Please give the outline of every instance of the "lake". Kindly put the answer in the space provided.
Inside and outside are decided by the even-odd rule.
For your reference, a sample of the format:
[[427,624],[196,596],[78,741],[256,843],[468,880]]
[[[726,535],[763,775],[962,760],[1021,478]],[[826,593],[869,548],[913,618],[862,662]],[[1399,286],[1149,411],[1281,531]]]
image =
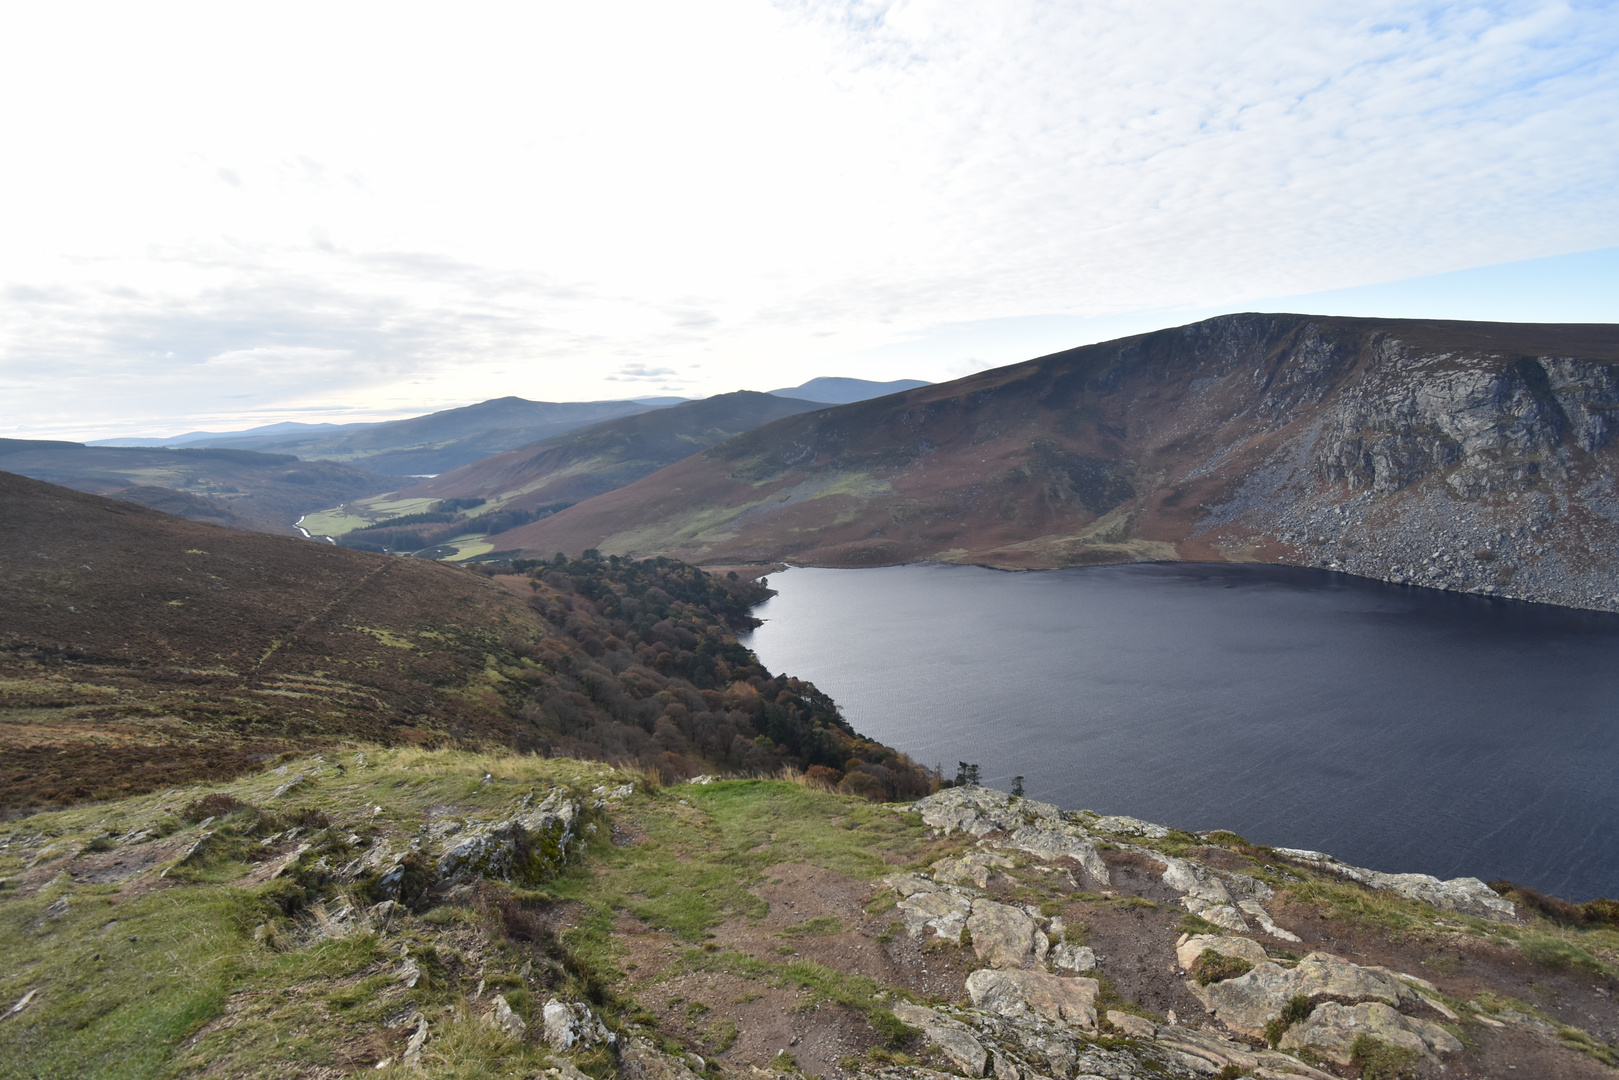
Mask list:
[[958,760],[982,764],[984,784],[1004,789],[1021,773],[1029,796],[1072,808],[1126,814],[1189,830],[1230,829],[1258,843],[1316,849],[1373,870],[1511,879],[1576,901],[1619,894],[1619,616],[1406,587],[1290,567],[1172,564],[1008,573],[973,567],[921,565],[855,570],[795,568],[769,578],[779,593],[755,610],[766,624],[743,639],[771,670],[810,679],[837,701],[856,730],[953,775]]

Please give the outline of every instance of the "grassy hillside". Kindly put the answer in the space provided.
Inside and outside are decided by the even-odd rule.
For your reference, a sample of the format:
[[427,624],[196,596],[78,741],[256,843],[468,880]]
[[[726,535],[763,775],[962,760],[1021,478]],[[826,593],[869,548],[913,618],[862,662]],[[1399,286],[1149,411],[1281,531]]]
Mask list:
[[343,501],[379,493],[399,485],[400,479],[325,461],[304,462],[289,456],[232,450],[90,447],[75,443],[0,440],[0,469],[82,491],[111,496],[208,523],[294,536],[294,523],[308,512]]
[[644,761],[677,777],[713,767],[777,769],[786,764],[840,766],[863,753],[889,794],[925,779],[883,747],[866,747],[811,685],[771,675],[736,643],[734,632],[764,590],[667,561],[643,566],[585,560],[536,568],[541,577],[495,580],[457,568],[193,523],[133,505],[0,473],[0,735],[0,810],[115,796],[239,773],[288,750],[353,744],[506,746]]
[[[665,788],[643,774],[565,758],[370,748],[316,757],[286,757],[238,779],[29,816],[0,830],[0,1077],[510,1077],[734,1079],[921,1080],[1015,1070],[1019,1076],[1372,1078],[1539,1076],[1591,1080],[1612,1076],[1613,980],[1619,937],[1609,925],[1559,922],[1528,909],[1516,924],[1460,916],[1343,881],[1227,834],[1141,836],[1139,822],[1081,816],[1110,880],[1101,886],[1074,860],[1020,851],[1001,830],[975,837],[929,825],[936,814],[876,805],[793,780],[736,780]],[[1341,980],[1275,1030],[1273,1043],[1359,995],[1403,988],[1381,1023],[1409,1024],[1448,1048],[1440,1055],[1362,1037],[1338,1064],[1331,1048],[1271,1051],[1265,1037],[1235,1038],[1197,998],[1254,966],[1209,949],[1184,971],[1176,956],[1191,935],[1262,958],[1275,979],[1328,962]],[[1268,907],[1295,938],[1233,937],[1188,911],[1158,874],[1175,860],[1274,887]],[[1061,983],[1095,1003],[1093,1014],[1049,1019],[972,998],[964,988],[986,970]],[[1092,966],[1078,973],[1001,964],[1018,925]],[[918,895],[974,905],[974,931],[945,935],[919,923]],[[502,836],[507,863],[475,865],[444,856]]]

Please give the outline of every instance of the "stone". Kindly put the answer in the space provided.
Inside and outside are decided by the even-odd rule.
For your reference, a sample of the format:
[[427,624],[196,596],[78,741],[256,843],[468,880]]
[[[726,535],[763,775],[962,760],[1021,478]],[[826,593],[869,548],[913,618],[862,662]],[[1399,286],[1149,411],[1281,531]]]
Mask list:
[[1099,817],[1092,822],[1092,828],[1098,831],[1115,835],[1136,836],[1154,839],[1161,839],[1168,836],[1170,830],[1163,826],[1126,816],[1115,815]]
[[932,928],[939,937],[958,942],[962,931],[967,925],[973,902],[971,897],[955,891],[917,892],[901,901],[897,907],[907,932],[913,939],[921,936],[926,929]]
[[620,1055],[620,1071],[625,1080],[698,1080],[696,1074],[682,1061],[660,1051],[652,1041],[644,1037],[635,1037],[630,1039]]
[[1060,970],[1077,972],[1095,970],[1097,964],[1095,953],[1089,946],[1082,946],[1069,943],[1061,943],[1052,948],[1050,955],[1052,965]]
[[957,830],[981,837],[996,831],[1011,832],[1023,825],[1037,823],[1050,825],[1065,823],[1069,815],[1054,805],[1011,796],[1006,793],[976,786],[944,789],[913,804],[911,808],[921,815],[924,823],[947,834]]
[[951,884],[972,884],[981,889],[986,888],[993,869],[1009,869],[1015,867],[1013,861],[1003,856],[989,852],[970,852],[958,858],[947,858],[939,860],[933,864],[932,870],[934,881]]
[[1374,888],[1383,889],[1441,909],[1499,921],[1518,921],[1515,907],[1478,878],[1462,877],[1443,881],[1428,874],[1389,874],[1349,865],[1321,852],[1305,849],[1275,848],[1278,854],[1334,873]]
[[1144,1039],[1153,1037],[1156,1031],[1156,1025],[1144,1018],[1115,1010],[1110,1010],[1105,1014],[1109,1024],[1131,1038]]
[[417,1026],[409,1040],[402,1058],[402,1063],[409,1067],[420,1068],[422,1051],[428,1037],[429,1031],[427,1020],[421,1013],[416,1013]]
[[1055,1023],[1063,1023],[1089,1030],[1096,1028],[1095,998],[1099,987],[1098,980],[1081,977],[1059,977],[1042,971],[981,969],[971,973],[966,980],[966,988],[974,1006],[996,1015],[1011,1019],[1024,1019],[1035,1017]]
[[1403,1015],[1382,1002],[1365,1002],[1351,1006],[1329,1001],[1318,1005],[1306,1019],[1292,1025],[1280,1040],[1279,1048],[1292,1051],[1307,1050],[1338,1065],[1350,1065],[1354,1041],[1361,1036],[1369,1036],[1387,1044],[1426,1056],[1459,1053],[1463,1048],[1460,1042],[1438,1025]]
[[1255,921],[1267,936],[1295,943],[1302,941],[1299,936],[1277,925],[1268,912],[1257,899],[1239,900],[1238,907],[1241,912]]
[[534,882],[554,872],[583,844],[577,829],[581,806],[558,789],[535,807],[522,809],[508,818],[497,822],[465,822],[452,841],[447,837],[434,863],[439,881],[446,884],[478,876]]
[[1204,951],[1212,951],[1218,954],[1244,960],[1255,966],[1268,962],[1270,958],[1262,946],[1248,938],[1228,935],[1184,935],[1176,946],[1177,962],[1183,971],[1190,971]]
[[1182,905],[1190,912],[1228,930],[1247,933],[1249,928],[1227,888],[1215,872],[1199,864],[1186,860],[1154,853],[1153,857],[1166,862],[1162,877],[1165,884],[1182,894]]
[[1087,875],[1103,886],[1110,884],[1108,870],[1093,841],[1074,825],[1059,829],[1025,826],[1015,830],[1011,839],[1012,845],[1047,862],[1054,862],[1063,858],[1071,859],[1083,867]]
[[566,1003],[551,997],[543,1007],[544,1038],[553,1049],[566,1050],[589,1046],[599,1042],[614,1043],[616,1039],[584,1003]]
[[989,1055],[979,1040],[967,1031],[938,1025],[929,1025],[921,1029],[927,1041],[936,1046],[968,1077],[984,1077]]
[[421,973],[419,966],[413,958],[407,956],[402,963],[397,977],[398,981],[408,988],[414,988],[420,979]]
[[14,1016],[24,1011],[33,1001],[38,993],[37,988],[30,990],[9,1009],[6,1015],[10,1016]]
[[497,995],[492,999],[490,1012],[485,1017],[487,1023],[506,1033],[509,1037],[521,1039],[528,1026],[510,1007],[503,995]]
[[1314,1001],[1330,998],[1354,1003],[1377,1001],[1391,1006],[1420,1003],[1414,991],[1396,980],[1326,953],[1311,953],[1291,971],[1273,962],[1260,963],[1243,976],[1202,986],[1187,985],[1224,1024],[1243,1035],[1261,1036],[1268,1021],[1276,1019],[1294,996],[1303,995]]
[[1043,962],[1049,947],[1049,941],[1030,916],[1020,909],[985,899],[977,899],[973,903],[966,925],[975,955],[995,968],[1010,969],[1029,967]]

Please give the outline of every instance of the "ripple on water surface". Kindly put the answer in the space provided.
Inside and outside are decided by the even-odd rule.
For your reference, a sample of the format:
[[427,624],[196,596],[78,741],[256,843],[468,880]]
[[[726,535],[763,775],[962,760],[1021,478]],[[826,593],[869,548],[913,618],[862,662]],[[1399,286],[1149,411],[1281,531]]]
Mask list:
[[1021,773],[1031,797],[1194,829],[1229,828],[1261,843],[1318,849],[1379,870],[1508,878],[1577,900],[1619,893],[1619,616],[1424,590],[1293,568],[1176,564],[1004,573],[973,567],[919,565],[863,570],[794,569],[770,578],[779,593],[755,611],[766,623],[746,640],[770,669],[811,679],[837,700],[856,730],[951,770],[959,759],[983,764],[985,783],[1004,788]]

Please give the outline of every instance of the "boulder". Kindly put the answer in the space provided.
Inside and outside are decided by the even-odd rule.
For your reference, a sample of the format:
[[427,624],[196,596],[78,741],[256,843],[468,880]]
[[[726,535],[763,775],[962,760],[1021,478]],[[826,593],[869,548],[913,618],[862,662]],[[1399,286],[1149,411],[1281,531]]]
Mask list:
[[555,998],[547,1000],[543,1008],[544,1038],[553,1049],[564,1050],[588,1046],[601,1042],[614,1043],[616,1039],[584,1003],[565,1003]]
[[1130,1038],[1144,1039],[1153,1037],[1156,1031],[1156,1025],[1151,1021],[1141,1017],[1115,1010],[1110,1010],[1105,1014],[1109,1024]]
[[1282,940],[1296,943],[1301,941],[1299,936],[1277,925],[1268,912],[1258,900],[1252,899],[1238,901],[1238,908],[1242,913],[1255,921],[1266,935]]
[[485,1021],[492,1026],[504,1032],[512,1038],[522,1038],[527,1028],[526,1024],[510,1007],[503,995],[496,995],[492,1000],[490,1012],[485,1016]]
[[660,1051],[652,1041],[644,1037],[633,1037],[620,1054],[620,1073],[627,1080],[698,1080],[697,1075],[684,1062]]
[[1095,999],[1099,986],[1097,980],[1083,977],[1064,978],[1041,971],[980,969],[970,974],[966,981],[966,988],[974,1006],[992,1014],[1013,1020],[1036,1018],[1092,1030],[1096,1025]]
[[968,1077],[981,1077],[985,1075],[989,1054],[979,1040],[966,1030],[938,1025],[928,1025],[920,1028],[928,1042],[936,1046]]
[[580,822],[581,805],[557,789],[536,806],[520,810],[508,818],[493,822],[470,821],[444,840],[434,861],[438,881],[449,882],[481,876],[534,883],[555,872],[583,843],[577,827]]
[[1256,966],[1271,960],[1262,946],[1248,938],[1228,935],[1184,935],[1176,946],[1177,962],[1182,970],[1190,971],[1204,951],[1212,951],[1219,954],[1244,960]]
[[1078,863],[1093,880],[1104,886],[1110,883],[1108,870],[1092,840],[1077,826],[1067,825],[1058,828],[1031,826],[1020,827],[1014,832],[1010,842],[1014,846],[1048,863],[1067,857]]
[[990,852],[970,852],[957,858],[945,858],[934,863],[932,867],[933,879],[938,882],[954,884],[972,884],[981,889],[986,888],[989,878],[995,869],[1009,869],[1015,867],[1013,861],[1003,856]]
[[921,936],[926,929],[932,928],[939,937],[954,941],[959,940],[962,931],[967,925],[973,902],[972,897],[956,891],[939,890],[915,893],[900,901],[897,907],[907,932],[913,939]]
[[1245,975],[1200,987],[1193,984],[1187,985],[1224,1024],[1243,1035],[1261,1036],[1268,1022],[1278,1017],[1291,999],[1301,994],[1316,1002],[1327,998],[1354,1003],[1376,1001],[1392,1006],[1420,1003],[1415,993],[1399,981],[1325,953],[1312,953],[1291,970],[1272,962],[1259,963]]
[[985,899],[977,899],[973,903],[966,925],[976,957],[995,968],[1014,969],[1033,966],[1043,962],[1049,947],[1049,941],[1030,916],[1020,909]]
[[1166,862],[1162,876],[1164,883],[1182,894],[1182,905],[1190,912],[1228,930],[1247,933],[1249,928],[1231,895],[1218,874],[1200,864],[1177,858],[1153,853],[1153,857]]
[[1443,880],[1424,874],[1388,874],[1346,864],[1325,853],[1305,849],[1275,848],[1278,854],[1334,873],[1374,888],[1383,889],[1438,908],[1498,921],[1517,921],[1516,908],[1477,878],[1465,877]]
[[1066,813],[1054,805],[1016,797],[986,788],[971,786],[944,789],[913,804],[912,809],[919,813],[925,823],[946,833],[959,830],[981,837],[991,832],[1002,831],[1010,832],[1025,824],[1040,823],[1057,824],[1067,821]]
[[1066,943],[1060,943],[1051,949],[1050,957],[1052,965],[1059,970],[1077,972],[1094,970],[1097,964],[1095,953],[1090,947]]
[[1369,1036],[1387,1044],[1426,1056],[1458,1053],[1464,1048],[1457,1039],[1439,1025],[1403,1015],[1382,1002],[1365,1002],[1351,1006],[1326,1001],[1315,1008],[1308,1018],[1290,1026],[1278,1044],[1281,1049],[1295,1051],[1307,1050],[1338,1065],[1350,1065],[1354,1041],[1361,1036]]

